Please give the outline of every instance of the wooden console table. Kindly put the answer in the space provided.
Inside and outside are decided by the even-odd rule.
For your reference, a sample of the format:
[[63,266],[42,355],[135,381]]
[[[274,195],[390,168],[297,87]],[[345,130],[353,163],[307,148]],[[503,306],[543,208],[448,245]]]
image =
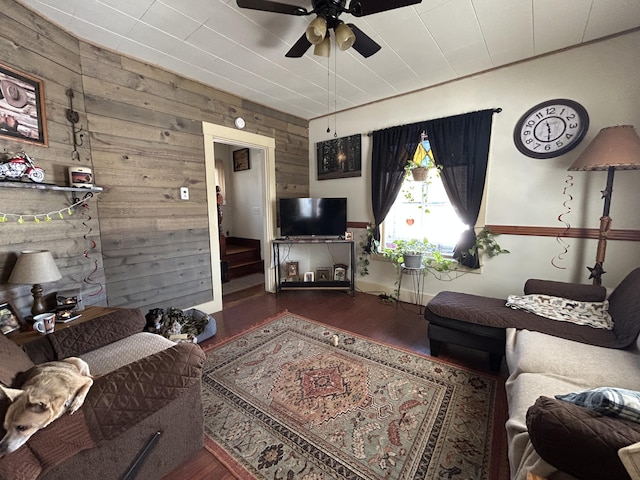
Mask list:
[[[55,331],[59,331],[93,319],[116,310],[118,309],[114,307],[90,306],[79,312],[82,315],[76,319],[66,323],[56,323],[55,327]],[[7,337],[17,344],[21,346],[36,340],[44,335],[34,330],[31,325],[28,325],[26,330],[17,331],[7,334]]]
[[[275,263],[275,277],[276,297],[281,290],[300,290],[309,289],[332,290],[339,290],[348,291],[353,298],[355,295],[355,269],[356,265],[355,256],[355,244],[354,240],[336,239],[310,238],[288,238],[273,240],[272,244]],[[313,281],[284,281],[280,273],[281,263],[280,250],[282,245],[289,249],[293,245],[342,245],[347,246],[349,253],[348,277],[341,280],[329,279],[331,280],[321,281],[317,279]]]

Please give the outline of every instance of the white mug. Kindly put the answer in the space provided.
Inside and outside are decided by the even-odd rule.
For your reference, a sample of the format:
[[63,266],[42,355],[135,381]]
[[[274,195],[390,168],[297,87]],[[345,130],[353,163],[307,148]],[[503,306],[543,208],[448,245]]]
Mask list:
[[55,322],[56,314],[51,312],[37,315],[33,317],[34,322],[32,327],[41,334],[46,334],[53,333],[55,329]]

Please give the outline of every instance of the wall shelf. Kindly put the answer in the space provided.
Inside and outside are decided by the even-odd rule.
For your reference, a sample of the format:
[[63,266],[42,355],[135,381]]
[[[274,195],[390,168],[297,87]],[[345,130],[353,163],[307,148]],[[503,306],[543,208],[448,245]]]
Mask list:
[[85,187],[71,187],[55,185],[56,184],[37,183],[15,182],[9,181],[0,181],[0,187],[29,189],[48,190],[54,191],[77,192],[84,192],[99,193],[103,191],[103,187],[94,186],[89,188]]

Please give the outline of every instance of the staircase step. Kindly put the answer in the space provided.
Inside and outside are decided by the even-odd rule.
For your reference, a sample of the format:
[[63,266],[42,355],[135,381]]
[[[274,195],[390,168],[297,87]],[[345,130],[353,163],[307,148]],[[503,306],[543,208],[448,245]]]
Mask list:
[[263,261],[259,260],[257,261],[251,261],[233,265],[229,264],[227,272],[229,279],[238,278],[255,273],[264,273],[264,266]]
[[237,278],[254,273],[264,273],[264,264],[261,256],[260,241],[252,239],[233,237],[228,237],[225,239],[226,247],[221,257],[222,261],[227,263],[227,274],[229,279]]
[[257,261],[261,261],[260,252],[256,251],[245,251],[236,253],[224,255],[222,259],[232,265],[240,264],[250,262]]

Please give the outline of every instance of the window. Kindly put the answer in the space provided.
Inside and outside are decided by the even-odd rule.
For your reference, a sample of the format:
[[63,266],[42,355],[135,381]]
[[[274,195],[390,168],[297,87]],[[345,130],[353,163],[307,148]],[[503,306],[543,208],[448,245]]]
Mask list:
[[418,146],[412,162],[429,168],[426,181],[415,181],[410,172],[406,175],[400,192],[394,204],[383,223],[382,230],[383,246],[391,246],[395,239],[427,238],[444,256],[451,256],[461,234],[467,228],[459,219],[449,200],[440,177],[438,169],[433,166],[431,149],[428,139],[424,139]]

